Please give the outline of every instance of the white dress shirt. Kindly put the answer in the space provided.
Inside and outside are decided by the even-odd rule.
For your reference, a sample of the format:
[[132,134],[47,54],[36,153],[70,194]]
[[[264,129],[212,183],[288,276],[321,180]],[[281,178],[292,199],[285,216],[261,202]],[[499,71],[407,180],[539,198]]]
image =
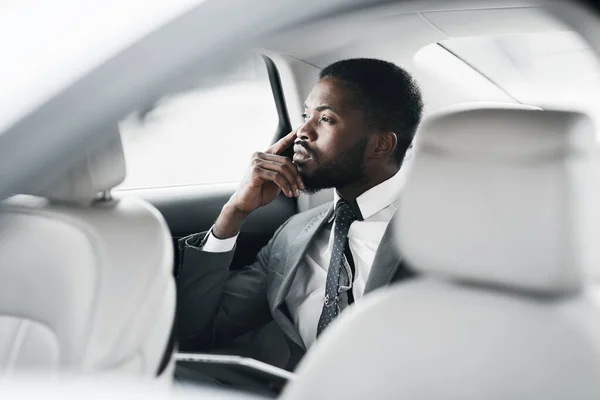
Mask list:
[[[364,220],[353,222],[348,233],[349,247],[353,257],[355,266],[355,273],[352,291],[355,301],[362,297],[377,249],[387,227],[398,207],[398,202],[404,182],[404,173],[400,172],[394,176],[360,195],[356,200]],[[325,224],[316,236],[309,247],[303,262],[299,267],[285,302],[307,348],[311,346],[316,339],[317,325],[323,306],[327,273],[334,239],[332,233],[333,223]],[[203,247],[203,251],[216,252],[232,251],[238,236],[220,241],[210,233]],[[334,204],[341,198],[335,191]]]

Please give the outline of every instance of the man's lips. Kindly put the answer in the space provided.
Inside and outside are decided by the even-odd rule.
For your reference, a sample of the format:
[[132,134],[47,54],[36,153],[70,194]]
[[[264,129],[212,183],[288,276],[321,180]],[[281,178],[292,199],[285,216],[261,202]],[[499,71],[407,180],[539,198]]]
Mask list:
[[294,152],[293,161],[297,163],[303,163],[308,161],[312,159],[312,158],[308,152],[302,145],[297,144],[295,145],[294,146]]
[[305,154],[297,153],[295,153],[293,157],[293,162],[299,164],[301,164],[307,162],[311,160],[311,158]]

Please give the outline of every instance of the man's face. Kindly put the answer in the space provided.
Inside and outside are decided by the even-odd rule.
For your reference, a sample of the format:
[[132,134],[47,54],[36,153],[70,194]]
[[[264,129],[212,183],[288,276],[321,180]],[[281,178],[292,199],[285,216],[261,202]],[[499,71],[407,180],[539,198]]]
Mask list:
[[363,178],[365,173],[364,168],[364,156],[368,138],[363,111],[352,105],[350,100],[354,94],[334,79],[326,78],[319,81],[308,96],[305,106],[305,123],[297,130],[297,137],[294,147],[294,161],[301,175],[307,191],[312,192],[331,187],[342,188]]

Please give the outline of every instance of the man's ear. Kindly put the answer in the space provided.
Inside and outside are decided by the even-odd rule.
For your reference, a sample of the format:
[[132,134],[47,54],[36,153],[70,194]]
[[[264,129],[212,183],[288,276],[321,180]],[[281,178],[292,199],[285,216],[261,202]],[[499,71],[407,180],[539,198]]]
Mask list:
[[370,154],[372,158],[379,159],[388,157],[396,149],[398,141],[397,136],[394,132],[378,132],[373,135],[371,143],[371,149]]

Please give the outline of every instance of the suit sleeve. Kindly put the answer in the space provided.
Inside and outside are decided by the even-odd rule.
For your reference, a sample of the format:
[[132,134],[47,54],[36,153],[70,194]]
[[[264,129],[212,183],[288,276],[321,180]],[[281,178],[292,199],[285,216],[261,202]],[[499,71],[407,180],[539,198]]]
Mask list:
[[205,351],[223,344],[236,337],[259,327],[272,319],[267,299],[268,265],[273,244],[286,222],[278,230],[266,246],[262,248],[253,263],[237,271],[229,272],[235,250],[218,253],[203,251],[202,247],[207,237],[206,231],[180,239],[180,265],[177,283],[177,327],[179,343],[182,350],[195,351]]

